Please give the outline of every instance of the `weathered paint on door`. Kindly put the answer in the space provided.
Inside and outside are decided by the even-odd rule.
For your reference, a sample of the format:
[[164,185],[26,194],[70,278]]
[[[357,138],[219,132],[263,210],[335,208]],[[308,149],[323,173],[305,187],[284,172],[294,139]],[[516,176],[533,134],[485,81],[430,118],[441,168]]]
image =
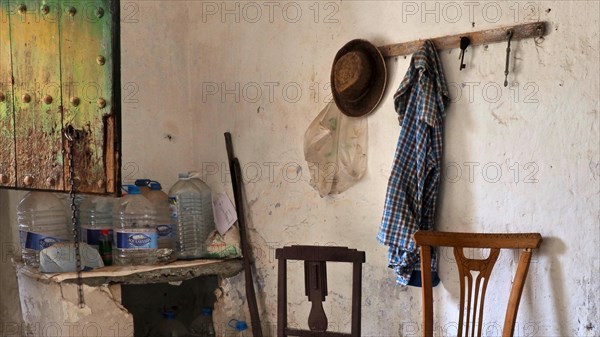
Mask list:
[[15,178],[16,170],[14,132],[13,95],[12,86],[11,61],[10,47],[8,12],[4,10],[7,0],[0,0],[0,186],[4,186],[15,187],[16,180]]
[[64,97],[63,121],[65,125],[70,125],[85,132],[85,137],[76,147],[76,174],[80,188],[89,191],[95,191],[103,189],[106,183],[105,162],[104,152],[106,141],[104,137],[107,121],[102,118],[110,115],[112,103],[112,57],[111,32],[112,14],[108,9],[106,0],[87,0],[74,2],[60,2],[62,13],[71,13],[75,9],[75,15],[62,15],[59,26],[61,37],[61,64],[62,90]]
[[62,115],[59,107],[61,103],[60,84],[59,32],[57,23],[43,16],[37,0],[21,0],[15,8],[13,1],[9,1],[10,45],[11,46],[14,99],[17,187],[24,188],[62,190],[64,186],[63,174],[62,135]]
[[[2,0],[2,17],[6,18],[2,24],[0,50],[0,79],[9,78],[1,90],[9,92],[0,106],[2,129],[0,144],[1,153],[0,168],[7,173],[0,186],[28,189],[69,190],[69,146],[61,131],[69,125],[83,132],[84,138],[75,143],[75,180],[78,191],[90,193],[113,193],[117,191],[119,165],[117,152],[118,104],[114,104],[115,90],[113,49],[118,30],[118,12],[114,9],[119,5],[107,0],[46,1],[42,0]],[[12,123],[15,128],[3,127]]]

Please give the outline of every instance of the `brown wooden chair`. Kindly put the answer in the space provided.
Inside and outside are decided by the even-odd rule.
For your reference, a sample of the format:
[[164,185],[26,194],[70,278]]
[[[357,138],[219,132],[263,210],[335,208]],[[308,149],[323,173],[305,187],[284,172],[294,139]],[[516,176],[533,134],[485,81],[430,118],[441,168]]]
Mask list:
[[[361,329],[361,306],[362,284],[362,265],[365,261],[365,252],[345,247],[303,246],[290,246],[277,249],[275,254],[278,261],[278,298],[277,337],[292,336],[333,337],[360,337]],[[331,332],[327,331],[328,321],[322,305],[328,293],[326,267],[326,262],[341,262],[352,263],[353,267],[352,275],[352,300],[351,329],[350,333]],[[312,305],[308,320],[309,330],[293,329],[288,327],[287,316],[287,260],[299,260],[304,261],[305,287],[305,293]]]
[[[414,236],[415,243],[420,246],[422,279],[423,321],[423,336],[429,337],[433,335],[433,306],[431,276],[431,251],[433,246],[454,247],[454,255],[457,263],[460,280],[460,310],[457,336],[462,337],[465,308],[466,301],[466,312],[465,337],[481,336],[485,295],[487,286],[492,270],[499,255],[500,249],[522,249],[507,306],[502,335],[504,337],[512,337],[521,296],[528,271],[532,253],[532,249],[539,248],[543,237],[538,233],[501,234],[473,233],[457,233],[426,231],[418,231]],[[464,256],[463,248],[490,248],[489,255],[486,259],[471,259]],[[479,271],[474,283],[471,271]],[[481,299],[477,298],[481,288]],[[473,286],[475,286],[475,291],[473,296]]]

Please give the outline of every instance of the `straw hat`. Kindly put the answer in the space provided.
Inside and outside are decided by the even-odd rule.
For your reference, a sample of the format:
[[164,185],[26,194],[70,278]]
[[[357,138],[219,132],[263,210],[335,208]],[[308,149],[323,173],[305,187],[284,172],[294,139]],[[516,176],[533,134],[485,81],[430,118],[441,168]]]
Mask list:
[[331,73],[331,83],[333,98],[340,111],[346,115],[353,117],[359,117],[368,114],[374,110],[380,101],[385,90],[387,75],[386,67],[384,59],[378,48],[366,40],[357,39],[349,42],[338,51],[335,57]]

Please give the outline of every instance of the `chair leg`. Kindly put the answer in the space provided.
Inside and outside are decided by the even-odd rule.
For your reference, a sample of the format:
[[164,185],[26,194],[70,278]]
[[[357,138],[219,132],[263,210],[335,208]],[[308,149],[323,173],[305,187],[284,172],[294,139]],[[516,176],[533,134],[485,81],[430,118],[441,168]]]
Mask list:
[[360,337],[361,333],[361,313],[362,285],[362,267],[361,263],[353,263],[352,304],[352,311],[351,334],[354,337]]
[[431,246],[420,246],[421,260],[422,288],[423,316],[423,337],[433,337],[433,324],[432,291],[431,260]]
[[286,337],[287,319],[287,260],[282,258],[283,259],[279,259],[278,266],[278,299],[277,330],[277,337]]

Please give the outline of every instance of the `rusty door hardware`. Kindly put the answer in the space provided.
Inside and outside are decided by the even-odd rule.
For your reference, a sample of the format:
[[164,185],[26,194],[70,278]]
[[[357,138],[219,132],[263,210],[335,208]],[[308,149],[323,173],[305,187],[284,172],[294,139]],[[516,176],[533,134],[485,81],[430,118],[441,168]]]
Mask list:
[[85,133],[85,138],[73,147],[79,192],[87,193],[118,194],[120,182],[120,25],[119,0],[75,0],[67,2],[56,0],[0,0],[0,176],[0,188],[63,191],[68,191],[67,141],[60,132],[69,124]]
[[78,213],[75,196],[77,189],[75,178],[75,144],[82,141],[85,136],[85,131],[75,129],[71,124],[62,132],[67,142],[68,150],[68,177],[71,217],[71,226],[76,262],[77,283],[78,289],[78,304],[80,308],[85,308],[85,303],[84,298],[81,265],[80,245],[79,224],[77,220],[77,213]]

